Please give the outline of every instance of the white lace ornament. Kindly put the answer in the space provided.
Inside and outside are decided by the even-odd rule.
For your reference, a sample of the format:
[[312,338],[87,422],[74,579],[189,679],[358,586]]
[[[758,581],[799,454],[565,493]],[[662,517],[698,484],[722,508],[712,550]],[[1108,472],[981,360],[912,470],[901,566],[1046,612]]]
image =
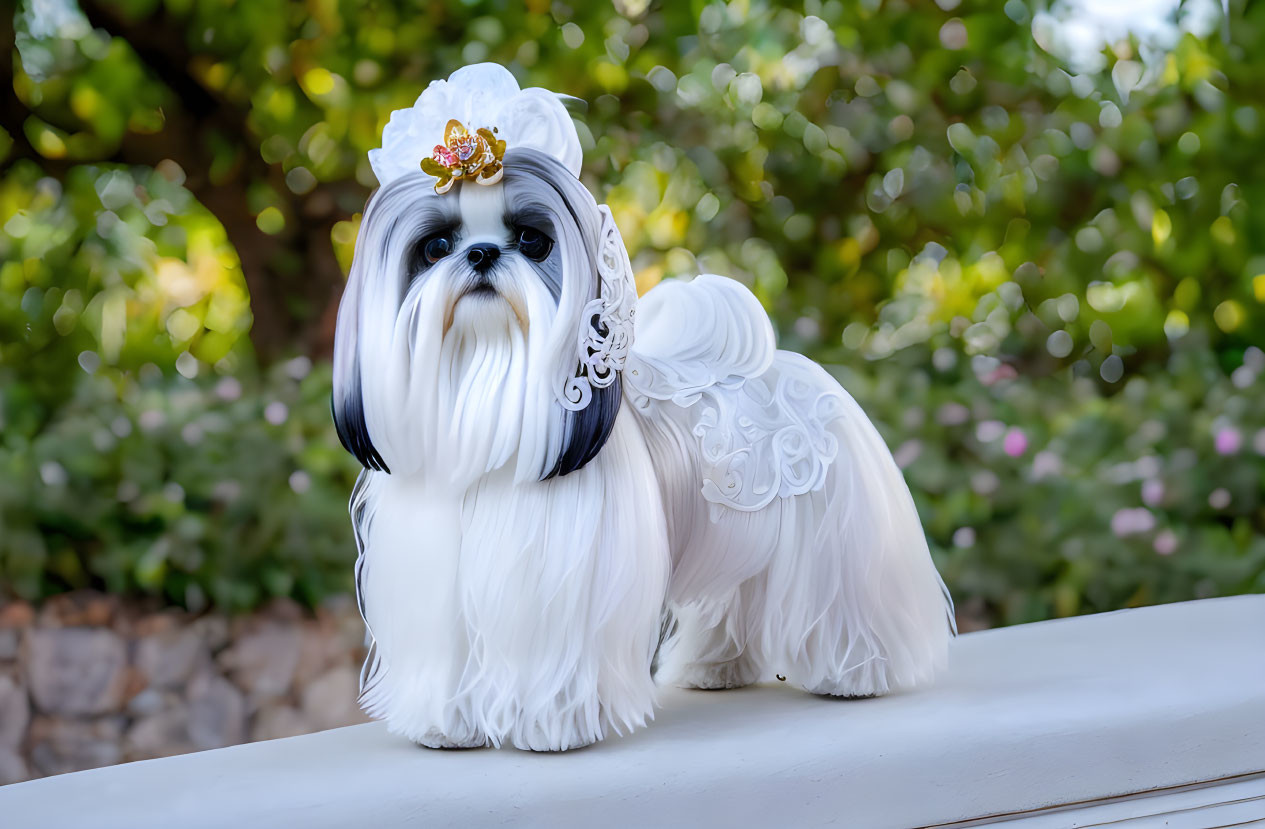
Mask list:
[[577,342],[577,370],[566,382],[559,395],[559,401],[566,410],[577,411],[586,408],[592,400],[593,390],[610,386],[623,368],[634,339],[634,324],[637,295],[635,281],[628,255],[617,226],[608,207],[603,205],[598,207],[602,217],[596,261],[599,280],[599,295],[584,306]]
[[696,440],[700,491],[714,520],[727,509],[753,513],[769,506],[777,497],[787,498],[821,490],[840,451],[837,421],[849,416],[849,398],[823,369],[801,355],[777,351],[772,327],[762,307],[750,291],[731,279],[703,274],[690,282],[664,281],[642,298],[644,318],[638,349],[629,359],[624,387],[629,403],[649,420],[673,416]]
[[[695,408],[697,413],[691,432],[699,439],[703,496],[710,504],[747,512],[763,509],[777,497],[785,498],[820,490],[825,484],[827,473],[839,450],[839,443],[830,426],[844,415],[846,407],[840,395],[831,390],[823,391],[819,379],[809,366],[787,361],[771,370],[764,377],[750,378],[734,389],[717,386],[702,392]],[[713,518],[722,513],[712,508]]]

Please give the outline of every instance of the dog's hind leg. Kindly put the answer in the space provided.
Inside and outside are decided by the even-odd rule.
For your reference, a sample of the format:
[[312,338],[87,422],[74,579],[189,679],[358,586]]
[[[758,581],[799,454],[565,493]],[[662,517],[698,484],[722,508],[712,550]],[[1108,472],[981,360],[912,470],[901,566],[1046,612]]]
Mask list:
[[784,500],[781,544],[767,570],[766,615],[761,637],[770,667],[811,693],[844,697],[866,697],[926,684],[943,661],[952,629],[951,604],[932,562],[913,501],[900,472],[878,434],[850,397],[839,397],[840,417],[828,425],[840,448],[821,489]]
[[749,636],[750,622],[753,612],[760,612],[752,605],[762,603],[763,577],[757,577],[746,582],[725,601],[705,610],[697,605],[674,609],[676,629],[665,645],[660,676],[663,681],[685,688],[708,690],[721,690],[743,687],[759,680],[762,668],[757,645]]

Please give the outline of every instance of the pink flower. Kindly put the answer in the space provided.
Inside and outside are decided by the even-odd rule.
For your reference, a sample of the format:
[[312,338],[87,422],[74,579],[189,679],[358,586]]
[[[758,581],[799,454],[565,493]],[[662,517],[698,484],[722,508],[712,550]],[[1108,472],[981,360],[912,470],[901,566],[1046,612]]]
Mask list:
[[1017,427],[1012,427],[1006,432],[1003,443],[1003,448],[1006,454],[1012,457],[1018,457],[1023,455],[1028,447],[1028,441],[1023,431]]
[[1018,376],[1017,370],[1012,366],[1008,364],[1002,364],[980,379],[985,386],[990,386],[1003,380],[1013,379]]
[[446,147],[442,145],[435,145],[433,153],[433,158],[440,164],[446,167],[455,167],[458,163],[456,156]]
[[1238,429],[1231,427],[1224,427],[1217,431],[1215,438],[1215,447],[1217,452],[1222,455],[1230,455],[1238,452],[1242,444],[1242,435]]
[[456,154],[463,162],[469,160],[474,154],[476,147],[475,137],[471,135],[467,134],[456,137],[452,143],[452,147],[456,152]]
[[1118,510],[1111,519],[1112,532],[1119,537],[1125,537],[1131,535],[1145,533],[1151,531],[1155,525],[1154,515],[1147,508],[1126,508]]
[[902,469],[908,468],[920,455],[922,451],[922,443],[917,439],[910,439],[897,448],[893,454],[894,459],[899,467]]
[[1177,550],[1178,544],[1178,540],[1176,535],[1171,529],[1165,529],[1158,533],[1154,539],[1153,544],[1153,548],[1157,554],[1165,556],[1171,555]]
[[1149,506],[1154,507],[1158,506],[1163,500],[1165,488],[1163,482],[1158,479],[1149,479],[1143,483],[1141,490],[1141,497],[1144,503]]

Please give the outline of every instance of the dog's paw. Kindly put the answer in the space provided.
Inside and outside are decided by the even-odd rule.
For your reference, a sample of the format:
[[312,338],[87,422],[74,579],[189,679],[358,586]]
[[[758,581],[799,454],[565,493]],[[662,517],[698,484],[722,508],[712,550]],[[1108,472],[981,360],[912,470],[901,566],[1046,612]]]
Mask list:
[[572,751],[585,748],[598,742],[598,740],[579,741],[563,745],[542,739],[542,740],[531,741],[523,745],[516,745],[518,749],[541,753],[550,753],[566,751]]
[[853,701],[860,700],[872,699],[885,695],[877,692],[868,693],[857,693],[843,692],[839,693],[829,690],[810,690],[810,693],[821,696],[828,696],[837,699]]
[[544,753],[575,750],[594,744],[602,738],[601,733],[594,733],[594,727],[580,716],[573,714],[545,722],[523,723],[510,735],[510,742],[518,749]]
[[758,677],[758,671],[749,659],[741,656],[736,659],[718,663],[690,663],[682,667],[674,682],[678,687],[703,690],[723,690],[743,687],[754,683]]
[[878,680],[874,678],[854,677],[849,676],[841,680],[826,679],[814,687],[804,687],[804,689],[813,694],[851,700],[869,699],[885,695],[889,690],[885,681]]
[[472,731],[454,735],[446,735],[436,728],[431,728],[422,735],[413,739],[416,744],[423,747],[433,749],[456,750],[481,748],[489,744],[485,735]]

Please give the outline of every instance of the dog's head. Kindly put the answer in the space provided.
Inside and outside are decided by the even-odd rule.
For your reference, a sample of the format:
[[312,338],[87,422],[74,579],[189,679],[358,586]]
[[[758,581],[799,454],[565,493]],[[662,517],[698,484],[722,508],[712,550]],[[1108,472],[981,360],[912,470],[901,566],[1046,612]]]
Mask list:
[[[503,67],[483,65],[456,72],[447,84],[432,84],[413,108],[396,114],[384,135],[384,148],[370,156],[382,185],[366,209],[336,329],[333,415],[343,445],[368,468],[407,474],[424,471],[464,483],[514,460],[518,480],[544,479],[579,469],[595,456],[609,435],[622,400],[619,372],[631,341],[636,295],[626,251],[608,209],[599,206],[578,179],[579,144],[569,118],[557,98],[541,90],[521,90]],[[468,132],[453,113],[487,128]],[[415,159],[433,147],[433,155],[419,164]]]

